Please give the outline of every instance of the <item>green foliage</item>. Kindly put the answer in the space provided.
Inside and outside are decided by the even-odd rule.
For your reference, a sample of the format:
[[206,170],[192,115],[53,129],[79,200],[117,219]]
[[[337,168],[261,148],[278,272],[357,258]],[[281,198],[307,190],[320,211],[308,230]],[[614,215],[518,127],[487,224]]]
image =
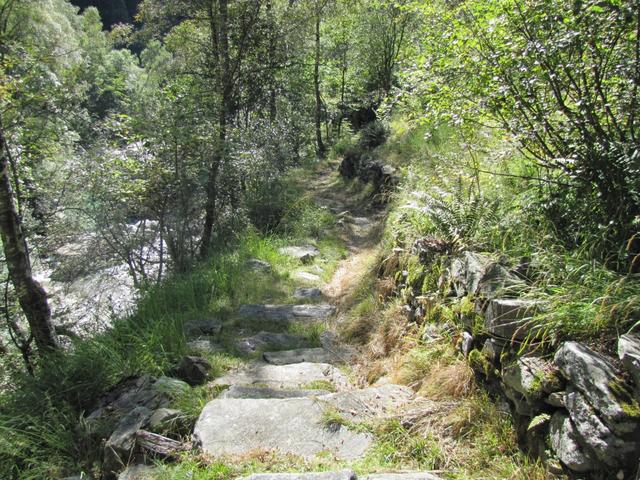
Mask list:
[[492,120],[515,137],[543,171],[546,180],[545,205],[548,217],[573,240],[585,237],[579,233],[599,232],[618,245],[636,232],[635,219],[640,212],[637,157],[638,111],[637,88],[640,57],[635,54],[639,42],[637,6],[634,1],[611,2],[587,1],[577,5],[559,0],[497,0],[462,2],[452,8],[447,1],[418,6],[428,19],[424,55],[421,60],[428,76],[418,69],[411,73],[432,113],[460,125],[472,126],[474,122]]

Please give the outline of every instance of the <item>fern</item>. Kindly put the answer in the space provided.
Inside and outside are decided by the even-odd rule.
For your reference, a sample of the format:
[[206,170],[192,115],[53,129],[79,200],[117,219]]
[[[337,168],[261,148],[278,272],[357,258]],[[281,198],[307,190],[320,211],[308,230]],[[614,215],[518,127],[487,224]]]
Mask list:
[[450,191],[446,191],[439,188],[433,188],[430,196],[426,198],[424,211],[428,217],[434,233],[450,246],[451,251],[459,251],[480,245],[479,235],[485,228],[497,222],[497,202],[489,200],[476,192],[473,186],[465,187],[461,179],[457,180],[455,188]]

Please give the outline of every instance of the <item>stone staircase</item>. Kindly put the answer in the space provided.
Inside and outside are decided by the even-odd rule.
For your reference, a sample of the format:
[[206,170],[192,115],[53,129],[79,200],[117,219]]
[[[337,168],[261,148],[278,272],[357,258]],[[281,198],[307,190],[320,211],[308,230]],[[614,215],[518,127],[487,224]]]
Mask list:
[[[284,346],[304,344],[304,340],[283,332],[265,331],[240,341],[242,345],[252,345],[251,351],[262,353],[262,358],[212,381],[210,385],[224,389],[220,395],[206,404],[195,426],[193,434],[194,444],[204,453],[213,458],[240,456],[263,451],[275,451],[309,460],[319,455],[328,456],[339,462],[350,462],[364,457],[374,441],[374,437],[363,429],[353,428],[358,424],[391,415],[400,407],[411,401],[414,395],[410,388],[390,384],[362,389],[356,389],[339,367],[350,362],[356,355],[355,349],[340,344],[332,333],[326,332],[321,336],[321,347],[280,349]],[[253,321],[265,319],[272,325],[287,325],[291,322],[327,322],[335,310],[332,305],[319,303],[299,305],[243,305],[238,310],[239,317],[249,317]],[[259,474],[250,476],[244,480],[295,479],[305,480],[380,479],[436,479],[430,472],[391,473],[379,475],[357,476],[350,470],[336,472],[314,473]]]

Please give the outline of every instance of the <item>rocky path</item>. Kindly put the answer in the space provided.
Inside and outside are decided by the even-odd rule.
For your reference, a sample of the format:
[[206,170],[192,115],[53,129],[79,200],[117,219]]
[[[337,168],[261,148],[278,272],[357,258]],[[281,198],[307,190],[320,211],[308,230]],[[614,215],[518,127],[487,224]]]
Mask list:
[[[203,408],[192,432],[193,446],[207,458],[233,464],[235,458],[242,459],[268,452],[280,456],[300,459],[300,465],[322,459],[330,459],[335,471],[314,473],[257,473],[242,480],[348,480],[358,479],[381,480],[433,480],[438,478],[430,472],[392,472],[358,475],[350,469],[366,457],[376,440],[367,424],[393,416],[396,411],[413,400],[413,391],[405,386],[389,384],[358,389],[349,379],[349,365],[357,360],[358,350],[342,343],[333,330],[338,321],[343,299],[366,269],[366,261],[375,247],[385,212],[359,205],[346,193],[335,185],[335,176],[326,172],[319,176],[313,187],[314,198],[319,206],[330,210],[336,216],[342,239],[349,253],[338,265],[331,280],[323,285],[318,285],[320,277],[303,278],[293,294],[293,304],[252,304],[239,306],[234,317],[236,329],[225,334],[226,325],[216,320],[192,322],[184,326],[191,350],[206,352],[217,349],[216,339],[226,334],[231,346],[254,359],[240,367],[210,381],[206,387],[216,395]],[[319,267],[321,252],[313,246],[291,245],[280,250],[307,267]],[[182,366],[181,379],[192,378],[195,385],[207,378],[206,364],[198,363],[197,357],[186,357],[189,361]],[[125,480],[153,478],[153,471],[142,465],[126,469],[119,478]],[[250,267],[256,270],[271,268],[263,259],[252,259]],[[138,431],[146,422],[138,416],[130,421]],[[308,332],[323,332],[313,340],[301,332]],[[309,281],[317,285],[309,288]],[[251,325],[246,334],[245,325]]]
[[[363,458],[376,439],[366,430],[357,428],[359,424],[390,415],[413,398],[413,392],[405,386],[389,385],[358,389],[353,386],[343,367],[351,362],[357,354],[356,350],[339,342],[329,327],[320,337],[321,347],[297,348],[305,342],[288,334],[283,328],[292,322],[333,324],[342,297],[360,270],[364,252],[373,247],[383,214],[376,211],[364,211],[332,188],[333,177],[324,175],[315,186],[317,203],[337,215],[343,232],[342,238],[351,255],[340,263],[331,281],[319,289],[299,287],[293,296],[308,302],[309,298],[317,302],[291,305],[244,305],[239,308],[238,316],[256,321],[265,320],[272,326],[283,325],[282,329],[265,330],[253,338],[241,339],[241,343],[262,353],[261,358],[242,368],[214,380],[212,384],[225,390],[205,406],[195,426],[193,434],[194,442],[204,453],[213,458],[243,456],[259,451],[275,451],[309,460],[319,455],[330,456],[338,465],[349,466],[349,462]],[[335,472],[315,473],[258,474],[245,478],[255,480],[297,479],[301,480],[382,479],[426,480],[437,478],[429,472],[391,473],[357,476],[349,469]],[[313,262],[318,252],[310,247],[293,245],[283,251],[306,264]]]

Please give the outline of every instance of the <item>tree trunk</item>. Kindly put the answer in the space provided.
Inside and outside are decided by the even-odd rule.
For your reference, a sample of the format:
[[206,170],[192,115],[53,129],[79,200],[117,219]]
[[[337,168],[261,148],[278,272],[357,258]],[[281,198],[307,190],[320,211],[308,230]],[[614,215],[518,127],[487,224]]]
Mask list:
[[[219,130],[218,141],[211,160],[207,185],[207,200],[205,208],[205,220],[200,248],[200,258],[205,258],[209,255],[216,217],[217,198],[218,190],[217,185],[220,168],[226,161],[227,124],[231,109],[232,93],[233,86],[231,77],[229,51],[228,22],[228,0],[213,0],[209,9],[213,54],[216,67],[215,75],[218,97],[218,126]],[[217,2],[217,12],[213,5]]]
[[0,126],[0,234],[10,278],[16,292],[20,306],[26,317],[40,354],[57,349],[59,345],[51,319],[51,312],[45,291],[42,287],[33,277],[28,248],[23,231],[20,217],[17,212],[8,171],[9,166],[8,147],[1,124]]
[[268,0],[266,4],[266,9],[269,25],[269,83],[269,118],[272,123],[277,119],[277,91],[275,73],[277,43],[276,42],[276,25],[275,16],[272,10],[272,4],[271,0]]
[[315,31],[315,51],[314,74],[315,106],[315,126],[317,145],[317,153],[320,158],[324,158],[326,151],[326,147],[323,142],[321,128],[321,115],[322,103],[320,89],[320,83],[319,70],[321,57],[320,40],[320,30],[322,13],[321,9],[318,5],[316,8]]

